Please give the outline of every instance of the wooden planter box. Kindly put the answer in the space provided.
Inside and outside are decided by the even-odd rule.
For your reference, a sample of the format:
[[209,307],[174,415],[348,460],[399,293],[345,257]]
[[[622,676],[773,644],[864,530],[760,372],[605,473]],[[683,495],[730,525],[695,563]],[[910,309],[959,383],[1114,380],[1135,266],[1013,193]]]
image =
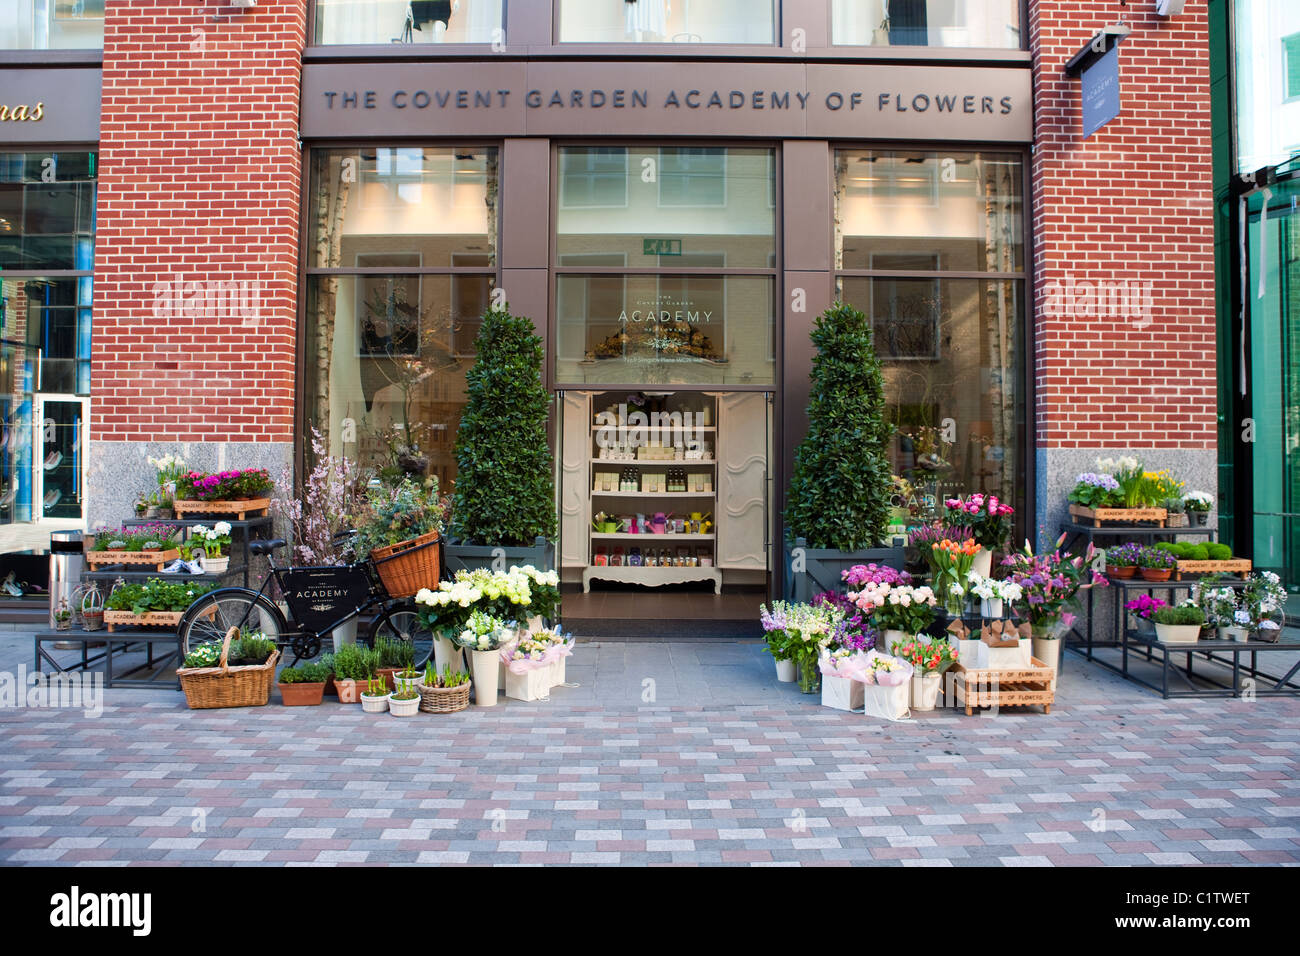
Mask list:
[[840,573],[856,565],[873,563],[886,565],[900,571],[904,569],[904,552],[902,548],[880,548],[849,552],[827,549],[808,548],[805,538],[797,538],[792,546],[785,546],[785,563],[786,577],[784,591],[787,600],[804,603],[810,602],[815,595],[823,591],[842,591],[844,586]]
[[1177,561],[1175,577],[1180,580],[1184,575],[1197,575],[1222,573],[1235,574],[1245,578],[1252,570],[1252,563],[1250,559],[1234,558],[1225,560],[1185,560],[1181,559]]
[[1130,525],[1152,523],[1164,527],[1169,513],[1163,508],[1105,508],[1093,509],[1077,504],[1070,504],[1069,513],[1078,523],[1098,526],[1108,523]]
[[973,707],[1042,706],[1045,714],[1049,714],[1054,700],[1054,693],[1051,687],[1054,670],[1038,659],[1031,657],[1031,667],[1019,669],[967,669],[958,663],[953,669],[956,701],[959,706],[964,706],[966,715],[971,716]]
[[174,549],[135,552],[127,551],[85,551],[85,562],[90,565],[126,565],[148,567],[161,571],[166,565],[179,558],[179,550]]
[[269,509],[270,498],[256,498],[243,500],[174,500],[174,509],[178,520],[198,516],[221,516],[243,521],[250,516],[261,516]]
[[103,613],[105,623],[109,632],[113,631],[115,626],[142,627],[166,627],[175,628],[183,617],[183,612],[150,611],[138,615],[130,611],[106,609]]
[[506,547],[470,545],[454,540],[444,540],[442,557],[445,563],[445,571],[449,576],[462,569],[469,570],[493,567],[495,560],[504,553],[504,567],[532,565],[540,571],[554,570],[554,545],[542,537],[537,537],[533,546]]

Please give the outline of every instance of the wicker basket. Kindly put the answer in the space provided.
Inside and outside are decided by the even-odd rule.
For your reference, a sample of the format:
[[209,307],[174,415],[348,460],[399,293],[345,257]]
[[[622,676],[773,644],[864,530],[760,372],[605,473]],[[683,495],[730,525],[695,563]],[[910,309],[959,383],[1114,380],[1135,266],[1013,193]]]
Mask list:
[[451,713],[468,708],[472,680],[452,688],[443,688],[429,687],[420,682],[416,687],[422,699],[418,710],[427,713]]
[[370,556],[382,581],[391,597],[411,597],[423,588],[436,588],[440,577],[439,534],[435,531],[396,544],[372,550]]
[[264,664],[229,667],[228,656],[231,640],[239,633],[239,629],[233,626],[225,636],[218,666],[205,668],[178,668],[177,673],[189,707],[195,709],[259,706],[267,706],[275,679],[275,670],[280,651],[275,650]]

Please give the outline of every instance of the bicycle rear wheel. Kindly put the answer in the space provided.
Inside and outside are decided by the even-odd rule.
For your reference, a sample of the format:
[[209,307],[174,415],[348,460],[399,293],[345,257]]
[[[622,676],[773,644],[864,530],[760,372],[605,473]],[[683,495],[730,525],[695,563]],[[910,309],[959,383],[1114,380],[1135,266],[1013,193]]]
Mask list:
[[373,647],[377,638],[381,636],[390,641],[400,641],[414,645],[414,666],[421,669],[428,661],[432,653],[434,636],[431,630],[419,620],[416,605],[411,600],[387,607],[373,622],[366,638],[367,645]]
[[225,588],[201,596],[185,612],[178,626],[178,636],[180,643],[182,658],[199,645],[213,641],[220,643],[231,626],[260,631],[280,645],[288,626],[278,609],[268,599],[254,591],[237,588]]

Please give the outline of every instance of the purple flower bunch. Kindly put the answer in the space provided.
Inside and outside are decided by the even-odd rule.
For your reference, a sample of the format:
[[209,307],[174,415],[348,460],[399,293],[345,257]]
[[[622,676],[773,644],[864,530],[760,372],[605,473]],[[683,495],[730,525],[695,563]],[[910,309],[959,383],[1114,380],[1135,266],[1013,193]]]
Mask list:
[[1106,559],[1108,564],[1117,567],[1137,567],[1143,546],[1133,542],[1123,544],[1106,549]]
[[1080,592],[1095,586],[1107,586],[1108,582],[1104,576],[1092,569],[1098,553],[1091,543],[1083,555],[1063,554],[1060,549],[1066,539],[1064,533],[1056,542],[1054,551],[1049,554],[1035,554],[1027,541],[1024,549],[1007,556],[1001,563],[1011,570],[1010,580],[1022,587],[1022,598],[1012,604],[1017,616],[1026,618],[1035,626],[1055,625],[1066,617],[1068,607]]
[[812,604],[836,609],[842,612],[843,618],[833,627],[832,642],[836,646],[853,650],[860,650],[874,645],[875,632],[866,622],[866,617],[862,612],[845,594],[829,591],[823,591],[814,596]]
[[911,575],[904,571],[900,571],[888,566],[874,563],[863,565],[856,565],[846,570],[841,573],[842,580],[851,588],[859,589],[866,583],[898,585],[911,584]]

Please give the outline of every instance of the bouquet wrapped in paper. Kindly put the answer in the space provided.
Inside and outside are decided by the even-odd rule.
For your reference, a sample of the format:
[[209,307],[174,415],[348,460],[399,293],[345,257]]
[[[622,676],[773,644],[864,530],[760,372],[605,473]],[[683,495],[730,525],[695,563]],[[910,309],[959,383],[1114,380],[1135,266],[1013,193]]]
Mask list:
[[869,674],[870,666],[868,652],[845,649],[825,652],[819,659],[818,666],[823,676],[843,678],[863,683],[870,683]]
[[572,636],[563,634],[558,626],[549,630],[544,630],[524,636],[503,646],[500,651],[502,661],[511,673],[520,674],[551,665],[562,658],[572,655],[573,643]]
[[912,665],[899,658],[872,650],[866,654],[867,664],[865,683],[883,686],[896,686],[910,681],[914,672]]

